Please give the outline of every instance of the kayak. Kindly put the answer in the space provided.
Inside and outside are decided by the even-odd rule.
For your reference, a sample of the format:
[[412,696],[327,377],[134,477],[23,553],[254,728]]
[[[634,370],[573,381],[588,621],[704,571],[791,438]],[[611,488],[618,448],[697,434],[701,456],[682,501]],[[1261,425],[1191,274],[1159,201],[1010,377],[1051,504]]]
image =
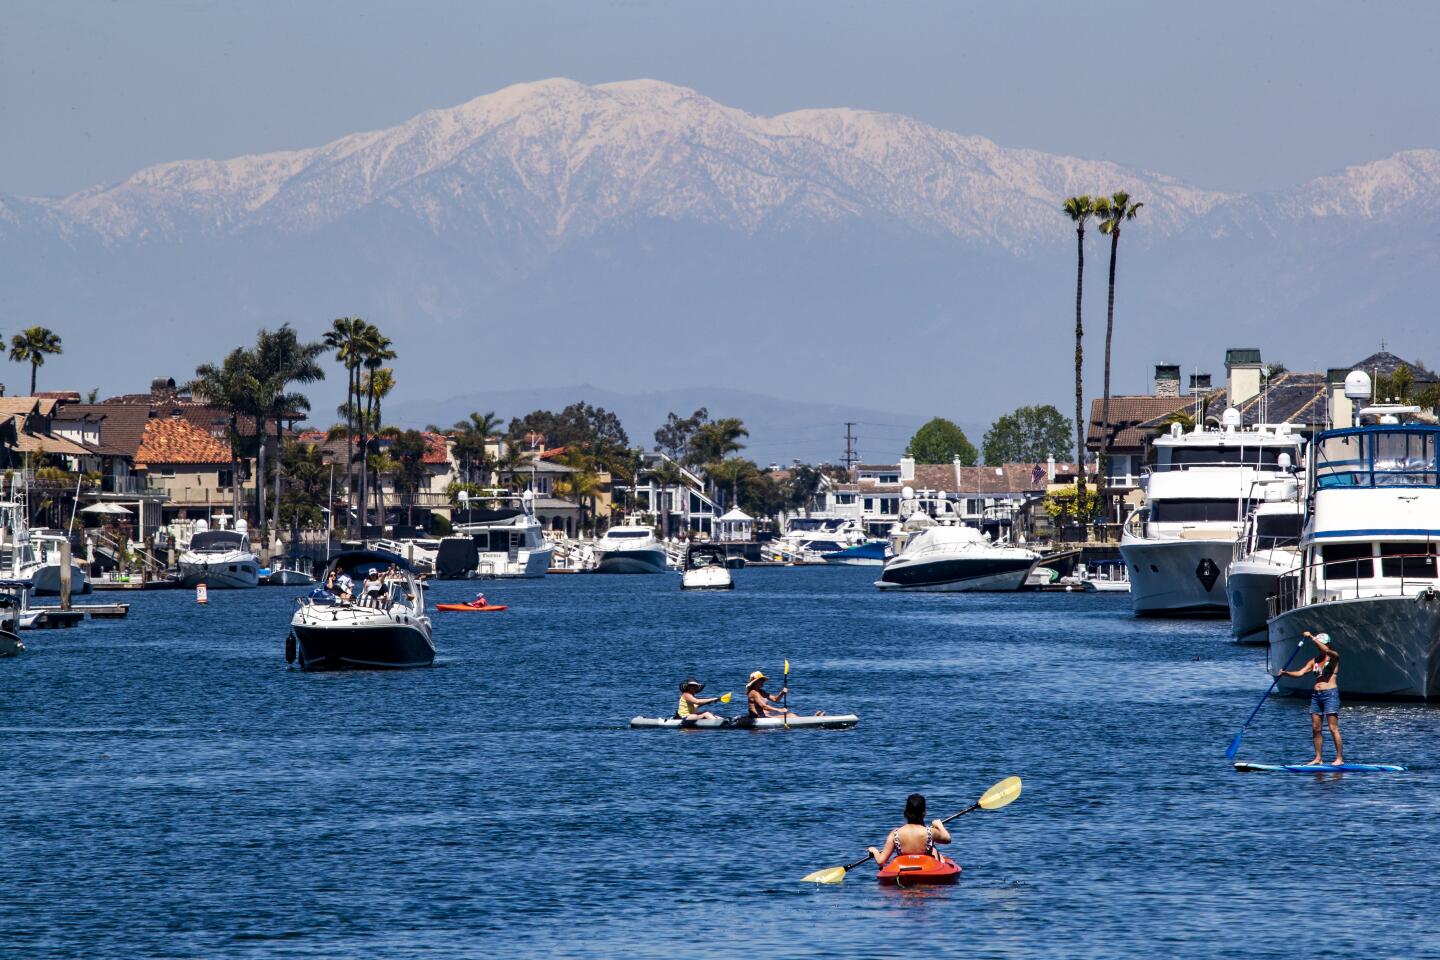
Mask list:
[[1277,772],[1281,771],[1301,773],[1345,772],[1404,772],[1408,769],[1404,765],[1390,764],[1378,764],[1348,763],[1339,765],[1329,764],[1295,764],[1283,765],[1236,762],[1233,767],[1240,772]]
[[906,855],[902,854],[891,858],[874,876],[882,883],[894,882],[898,886],[907,886],[952,884],[958,881],[962,868],[952,860],[942,857],[938,858],[927,855]]
[[856,714],[791,717],[787,722],[778,717],[752,719],[747,717],[707,720],[682,720],[674,718],[655,718],[636,716],[630,722],[630,728],[676,728],[709,730],[782,729],[847,729],[855,727],[860,720]]
[[508,605],[476,605],[468,603],[441,603],[436,605],[436,609],[440,611],[474,611],[478,612],[501,611],[508,609]]

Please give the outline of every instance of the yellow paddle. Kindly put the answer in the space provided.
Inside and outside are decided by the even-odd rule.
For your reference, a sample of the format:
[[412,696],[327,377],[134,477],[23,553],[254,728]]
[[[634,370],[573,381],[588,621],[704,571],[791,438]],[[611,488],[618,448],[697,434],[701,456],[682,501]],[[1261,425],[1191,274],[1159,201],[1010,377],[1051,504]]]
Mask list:
[[729,704],[732,700],[733,694],[732,692],[726,692],[719,697],[720,702],[725,704]]
[[[1022,783],[1019,777],[1012,776],[995,784],[984,793],[978,802],[942,820],[942,824],[947,823],[976,809],[995,810],[1008,805],[1021,795]],[[812,882],[820,884],[834,884],[842,882],[847,872],[863,864],[872,858],[868,852],[865,857],[850,864],[819,870],[804,877],[801,882]]]

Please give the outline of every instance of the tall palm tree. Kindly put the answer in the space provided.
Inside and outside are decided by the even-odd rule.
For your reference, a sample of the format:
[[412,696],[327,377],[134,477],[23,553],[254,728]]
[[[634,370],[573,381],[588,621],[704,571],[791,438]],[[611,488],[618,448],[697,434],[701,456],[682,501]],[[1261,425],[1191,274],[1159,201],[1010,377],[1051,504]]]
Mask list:
[[[362,378],[363,391],[367,399],[366,423],[367,437],[390,436],[393,432],[393,428],[386,428],[383,424],[381,408],[383,400],[393,391],[395,381],[392,368],[387,367],[377,367],[366,371]],[[383,515],[383,500],[377,500],[377,507]],[[378,490],[378,472],[372,471],[377,477]]]
[[239,448],[240,438],[238,423],[240,415],[247,411],[261,391],[260,383],[255,374],[253,356],[243,348],[235,348],[219,366],[212,363],[201,364],[196,370],[196,377],[185,386],[191,393],[204,399],[207,403],[224,410],[228,415],[228,435],[231,459],[232,510],[237,519],[240,515]]
[[[465,419],[455,423],[450,432],[454,439],[456,459],[464,465],[465,482],[474,482],[473,471],[477,466],[485,475],[485,482],[489,482],[489,473],[494,461],[487,452],[488,438],[499,431],[502,421],[492,412],[483,413],[473,412]],[[441,433],[441,429],[435,428],[431,432]]]
[[1109,465],[1110,449],[1113,434],[1109,420],[1111,349],[1113,330],[1113,316],[1117,254],[1122,224],[1135,218],[1143,203],[1133,202],[1127,192],[1117,191],[1108,198],[1098,198],[1095,203],[1095,212],[1101,232],[1111,238],[1107,308],[1102,415],[1102,450],[1098,483],[1104,484]]
[[[275,423],[275,464],[274,491],[277,521],[281,494],[283,438],[285,419],[294,420],[296,413],[309,413],[310,401],[302,394],[288,389],[292,383],[313,383],[324,379],[325,373],[318,361],[328,347],[323,342],[305,343],[300,341],[294,329],[287,322],[274,332],[262,330],[256,348],[257,371],[261,382],[260,399],[268,407],[267,414]],[[260,519],[262,531],[264,527],[263,510]],[[261,437],[262,448],[266,441]]]
[[353,507],[356,487],[354,476],[356,417],[359,407],[360,382],[359,373],[363,359],[362,345],[369,324],[360,317],[348,316],[335,319],[322,339],[326,347],[335,351],[335,359],[345,367],[347,372],[347,395],[342,411],[346,419],[345,439],[346,447],[346,483],[349,499]]
[[517,473],[532,461],[519,444],[506,439],[502,444],[499,458],[496,464],[496,469],[499,475],[497,481],[503,485],[505,475],[509,473],[511,485],[518,490]]
[[41,326],[32,326],[13,336],[11,342],[10,359],[15,362],[27,363],[31,364],[30,395],[35,393],[38,367],[44,364],[47,355],[59,355],[63,352],[61,338],[48,328]]
[[[379,400],[377,392],[387,379],[379,375],[385,361],[396,358],[391,342],[374,324],[368,324],[362,339],[362,365],[369,374],[364,391],[364,409],[360,417],[360,445],[362,450],[368,450],[368,436],[379,429],[375,410]],[[366,525],[367,497],[369,478],[368,459],[362,456],[361,484],[361,529]],[[388,383],[393,387],[393,374],[388,379]]]
[[1066,199],[1062,208],[1076,226],[1077,236],[1077,270],[1075,340],[1075,421],[1077,448],[1077,483],[1078,487],[1077,504],[1082,504],[1086,501],[1085,454],[1085,423],[1083,413],[1083,337],[1082,304],[1084,260],[1084,242],[1086,223],[1095,213],[1095,201],[1090,195],[1080,195]]
[[572,498],[580,509],[577,527],[577,536],[585,526],[587,517],[587,503],[589,507],[589,516],[594,517],[596,499],[600,491],[599,479],[592,470],[582,469],[570,474],[555,484],[554,492],[559,496]]

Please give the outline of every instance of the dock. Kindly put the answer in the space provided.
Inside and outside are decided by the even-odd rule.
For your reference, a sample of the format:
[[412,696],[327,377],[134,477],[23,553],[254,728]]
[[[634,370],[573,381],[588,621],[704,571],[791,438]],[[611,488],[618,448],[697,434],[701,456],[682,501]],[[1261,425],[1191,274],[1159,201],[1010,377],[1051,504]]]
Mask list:
[[76,604],[66,611],[59,606],[33,605],[28,609],[41,611],[42,615],[35,623],[33,629],[60,629],[72,627],[88,617],[92,619],[122,619],[128,616],[130,603],[112,603],[108,604]]

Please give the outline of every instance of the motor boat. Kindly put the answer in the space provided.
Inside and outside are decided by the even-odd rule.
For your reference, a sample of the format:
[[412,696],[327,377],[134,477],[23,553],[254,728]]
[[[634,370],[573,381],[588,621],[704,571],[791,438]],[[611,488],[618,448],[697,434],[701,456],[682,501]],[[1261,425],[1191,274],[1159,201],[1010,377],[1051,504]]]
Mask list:
[[821,554],[821,559],[830,564],[854,566],[868,566],[883,565],[890,556],[889,542],[884,539],[870,539],[842,549]]
[[[1440,701],[1440,579],[1437,575],[1437,518],[1440,514],[1440,426],[1418,421],[1418,407],[1395,404],[1360,406],[1371,397],[1370,379],[1363,371],[1352,371],[1345,380],[1345,394],[1360,407],[1355,426],[1321,432],[1312,444],[1306,487],[1309,508],[1300,546],[1300,565],[1278,579],[1268,631],[1268,669],[1272,675],[1288,664],[1292,669],[1317,651],[1303,634],[1327,632],[1342,658],[1339,682],[1343,697]],[[1279,677],[1281,692],[1304,695],[1311,691],[1310,677]]]
[[1103,560],[1090,564],[1077,564],[1073,576],[1084,592],[1130,592],[1131,587],[1126,575],[1126,568],[1121,560]]
[[1147,505],[1131,514],[1123,525],[1120,549],[1130,580],[1132,609],[1136,615],[1225,615],[1229,612],[1225,576],[1256,484],[1288,475],[1303,451],[1303,440],[1286,424],[1242,430],[1240,412],[1232,406],[1224,411],[1219,429],[1198,426],[1188,434],[1178,422],[1152,444],[1155,460],[1141,475]]
[[302,561],[296,557],[270,571],[266,581],[269,585],[288,586],[303,586],[312,585],[317,582],[317,578],[306,570],[301,569]]
[[[432,666],[435,654],[431,622],[425,612],[423,590],[408,562],[397,554],[378,550],[353,550],[336,555],[327,568],[324,582],[328,583],[332,572],[338,580],[348,576],[353,583],[350,599],[318,586],[299,601],[286,642],[286,659],[306,670],[329,670],[355,668],[401,669]],[[361,596],[362,583],[375,570],[384,577],[384,591],[373,599]]]
[[181,583],[188,588],[203,584],[210,589],[252,588],[258,586],[260,564],[250,545],[246,521],[239,520],[234,529],[210,529],[206,520],[196,521],[195,530],[187,546],[178,559]]
[[1233,638],[1240,643],[1266,644],[1268,637],[1269,600],[1275,594],[1279,578],[1299,566],[1304,511],[1298,497],[1302,486],[1298,478],[1286,477],[1265,483],[1252,500],[1254,504],[1234,545],[1231,563],[1226,575],[1226,591]]
[[[11,575],[21,579],[27,579],[32,583],[34,596],[57,596],[61,595],[62,553],[66,537],[58,532],[38,528],[26,530],[23,526],[17,531]],[[87,594],[92,591],[92,585],[83,565],[71,559],[71,595]]]
[[595,544],[596,573],[645,574],[664,573],[667,568],[667,555],[663,545],[657,539],[651,527],[633,524],[624,524],[609,528]]
[[693,542],[686,548],[682,577],[682,590],[729,590],[734,588],[733,578],[728,568],[725,551],[719,545]]
[[[867,537],[861,524],[852,517],[809,516],[790,518],[782,535],[766,546],[766,559],[787,563],[812,563],[831,562],[828,557],[840,554],[867,543],[871,538]],[[860,559],[874,563],[869,558],[875,552],[873,547]]]
[[992,542],[984,533],[963,523],[954,504],[944,492],[915,491],[908,487],[901,490],[900,519],[892,533],[894,556],[886,562],[877,587],[883,590],[903,590],[924,592],[1019,591],[1042,555],[1026,548]]
[[[433,560],[436,576],[442,579],[497,578],[543,578],[550,567],[555,546],[544,537],[544,529],[535,516],[533,493],[527,490],[519,495],[503,493],[472,497],[462,490],[452,536],[439,540]],[[482,506],[476,501],[483,501],[492,506]]]

